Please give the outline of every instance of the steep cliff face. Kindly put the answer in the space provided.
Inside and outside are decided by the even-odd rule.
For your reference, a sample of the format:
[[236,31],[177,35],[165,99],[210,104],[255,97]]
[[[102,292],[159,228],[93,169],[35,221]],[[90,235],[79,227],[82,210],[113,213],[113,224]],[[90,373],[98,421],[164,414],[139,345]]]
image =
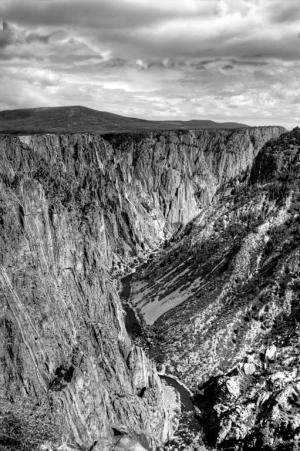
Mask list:
[[[1,372],[1,443],[13,449],[38,449],[39,442],[51,441],[58,444],[74,445],[78,449],[109,449],[123,431],[151,446],[165,440],[169,432],[163,399],[163,389],[154,368],[141,350],[132,345],[124,329],[123,314],[114,285],[107,272],[107,262],[110,257],[110,251],[103,241],[103,212],[93,204],[92,190],[84,189],[85,205],[60,198],[69,194],[55,185],[60,180],[44,174],[39,163],[43,149],[35,150],[23,146],[16,140],[7,139],[2,145],[1,154],[2,169],[1,198]],[[49,173],[57,166],[48,161]]]
[[162,133],[130,136],[52,135],[18,137],[6,136],[0,138],[1,191],[0,196],[1,282],[0,351],[1,443],[11,449],[37,449],[43,443],[80,449],[108,450],[118,442],[128,448],[128,439],[152,449],[173,433],[163,388],[154,367],[141,350],[132,344],[124,328],[123,313],[112,274],[122,269],[145,251],[155,248],[160,242],[197,215],[203,205],[208,203],[222,183],[242,173],[251,163],[262,145],[283,131],[279,128],[255,128],[237,131]]
[[[254,158],[265,142],[280,135],[284,129],[280,127],[263,127],[234,130],[150,133],[134,135],[126,134],[100,136],[94,135],[45,135],[14,138],[9,146],[26,153],[26,148],[30,149],[34,158],[32,162],[27,162],[27,170],[37,181],[45,186],[46,194],[53,204],[59,202],[71,209],[74,204],[78,204],[87,211],[92,205],[86,194],[92,192],[92,200],[100,209],[102,225],[100,235],[101,249],[109,266],[113,263],[117,267],[122,266],[121,259],[135,256],[154,248],[182,225],[186,224],[200,212],[200,207],[210,201],[220,185],[231,178],[243,173],[252,163]],[[16,150],[11,150],[11,161],[16,158],[15,164],[22,170]]]
[[[199,214],[201,206],[209,203],[220,185],[231,178],[241,174],[251,166],[254,158],[265,142],[280,135],[284,130],[279,127],[263,127],[257,128],[228,131],[223,130],[213,131],[170,132],[135,136],[131,135],[106,136],[105,139],[113,149],[113,165],[119,173],[112,176],[117,182],[122,204],[120,208],[127,212],[126,220],[130,227],[128,240],[132,247],[139,250],[151,249]],[[121,225],[126,231],[126,224]],[[121,215],[117,212],[117,217]]]
[[299,445],[300,424],[299,323],[300,319],[299,296],[300,268],[299,264],[300,172],[300,133],[298,128],[267,144],[259,153],[253,165],[249,179],[242,183],[232,180],[221,188],[211,204],[202,210],[200,215],[182,231],[170,245],[141,268],[133,285],[133,301],[140,310],[148,324],[154,323],[149,333],[153,356],[163,363],[167,372],[175,374],[195,391],[195,397],[206,443],[218,449],[247,450],[297,450]]

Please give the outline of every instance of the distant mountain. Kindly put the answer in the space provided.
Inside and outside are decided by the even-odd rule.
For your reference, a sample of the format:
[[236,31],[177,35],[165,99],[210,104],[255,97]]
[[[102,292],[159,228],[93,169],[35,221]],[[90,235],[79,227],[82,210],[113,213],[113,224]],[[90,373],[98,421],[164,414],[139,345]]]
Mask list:
[[218,123],[208,120],[172,121],[150,121],[136,118],[132,118],[79,106],[71,106],[67,107],[58,107],[8,110],[0,112],[0,132],[21,133],[66,133],[85,132],[105,134],[105,133],[128,132],[134,132],[150,130],[165,130],[210,129],[222,128],[223,129],[230,129],[247,127],[247,125],[233,122]]

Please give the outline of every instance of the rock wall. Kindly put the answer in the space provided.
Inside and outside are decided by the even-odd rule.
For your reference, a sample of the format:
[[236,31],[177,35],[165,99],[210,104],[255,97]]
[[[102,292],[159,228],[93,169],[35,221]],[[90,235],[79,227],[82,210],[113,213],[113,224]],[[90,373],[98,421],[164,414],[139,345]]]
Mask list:
[[194,391],[205,443],[214,449],[251,450],[298,450],[300,435],[300,370],[299,338],[300,328],[299,289],[300,285],[299,245],[300,231],[300,130],[296,129],[267,144],[256,157],[249,180],[239,184],[236,180],[231,180],[221,188],[209,206],[166,247],[138,271],[133,286],[133,301],[145,316],[149,325],[149,338],[152,342],[152,356],[163,364],[166,371],[176,375]]
[[[150,133],[133,135],[129,134],[107,135],[103,137],[90,135],[79,135],[59,136],[53,135],[20,137],[23,146],[31,148],[39,160],[40,174],[35,174],[39,181],[51,186],[52,192],[47,192],[55,203],[59,196],[64,206],[79,202],[87,209],[86,191],[93,191],[93,195],[101,208],[103,225],[103,238],[102,247],[107,259],[114,259],[116,266],[121,258],[126,259],[154,248],[181,226],[186,224],[199,213],[201,206],[208,203],[222,183],[242,173],[251,166],[254,158],[265,142],[284,132],[282,127],[262,127],[235,130]],[[112,253],[107,252],[107,245],[112,249]]]
[[246,129],[237,131],[186,132],[140,135],[94,136],[86,134],[82,135],[4,136],[0,138],[0,240],[1,245],[0,266],[1,296],[0,331],[0,375],[1,425],[0,444],[15,449],[39,449],[42,443],[62,449],[109,449],[124,436],[151,448],[164,441],[173,432],[164,403],[163,389],[154,367],[141,350],[131,343],[124,328],[123,313],[111,270],[121,270],[138,255],[157,246],[161,241],[198,214],[202,205],[210,201],[221,183],[243,172],[250,164],[264,142],[280,134],[281,128]]

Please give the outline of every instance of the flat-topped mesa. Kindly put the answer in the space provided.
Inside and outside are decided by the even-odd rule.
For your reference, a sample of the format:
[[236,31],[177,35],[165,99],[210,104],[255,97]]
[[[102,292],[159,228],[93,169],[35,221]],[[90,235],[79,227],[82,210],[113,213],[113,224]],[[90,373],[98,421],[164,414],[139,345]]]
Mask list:
[[140,119],[135,117],[128,117],[108,112],[96,110],[80,106],[66,106],[64,107],[53,107],[24,109],[0,111],[0,133],[7,132],[18,134],[45,133],[67,134],[70,133],[115,133],[124,132],[137,133],[141,131],[160,130],[166,130],[212,129],[221,128],[225,129],[242,128],[248,127],[247,125],[233,122],[217,123],[210,120],[189,120],[191,121],[173,120],[161,121]]
[[[0,229],[1,251],[0,281],[3,294],[1,301],[0,398],[8,400],[7,413],[24,426],[29,441],[34,429],[40,424],[37,416],[33,429],[27,418],[32,419],[30,406],[39,405],[38,415],[49,418],[47,433],[41,437],[48,441],[58,420],[63,429],[57,439],[90,447],[97,441],[96,449],[104,451],[113,445],[115,430],[135,431],[153,447],[167,438],[171,430],[164,403],[161,385],[153,366],[140,350],[133,347],[126,333],[120,301],[108,271],[142,252],[152,249],[173,233],[180,224],[185,224],[199,213],[200,209],[211,200],[219,186],[230,178],[239,176],[248,168],[264,143],[282,133],[283,128],[267,127],[227,131],[188,131],[101,136],[88,134],[13,136],[0,136],[0,200],[1,216]],[[25,443],[28,450],[33,443]]]

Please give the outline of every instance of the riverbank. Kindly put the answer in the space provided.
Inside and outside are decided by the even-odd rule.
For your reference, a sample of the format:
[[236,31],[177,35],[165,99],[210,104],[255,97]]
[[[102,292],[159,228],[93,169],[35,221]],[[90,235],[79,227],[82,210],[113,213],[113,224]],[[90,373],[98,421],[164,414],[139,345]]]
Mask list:
[[192,393],[182,384],[175,378],[172,376],[160,373],[158,373],[161,379],[165,381],[166,381],[167,384],[171,386],[179,393],[181,402],[182,410],[183,411],[189,412],[194,412],[194,406],[192,400]]
[[[178,422],[178,427],[172,440],[166,444],[166,450],[171,450],[175,449],[182,450],[195,449],[189,447],[200,433],[200,428],[199,423],[195,416],[195,408],[192,400],[194,395],[191,390],[187,387],[175,376],[163,372],[159,372],[158,374],[162,381],[162,383],[175,390],[179,398],[181,407],[181,413]],[[139,317],[138,314],[130,304],[131,290],[131,281],[134,273],[131,273],[121,279],[121,287],[120,296],[125,313],[124,321],[127,332],[135,342],[138,337],[144,338],[145,333],[142,322]],[[150,355],[155,355],[155,353],[151,352],[151,344],[150,346]],[[147,345],[147,340],[145,340],[145,345]]]

